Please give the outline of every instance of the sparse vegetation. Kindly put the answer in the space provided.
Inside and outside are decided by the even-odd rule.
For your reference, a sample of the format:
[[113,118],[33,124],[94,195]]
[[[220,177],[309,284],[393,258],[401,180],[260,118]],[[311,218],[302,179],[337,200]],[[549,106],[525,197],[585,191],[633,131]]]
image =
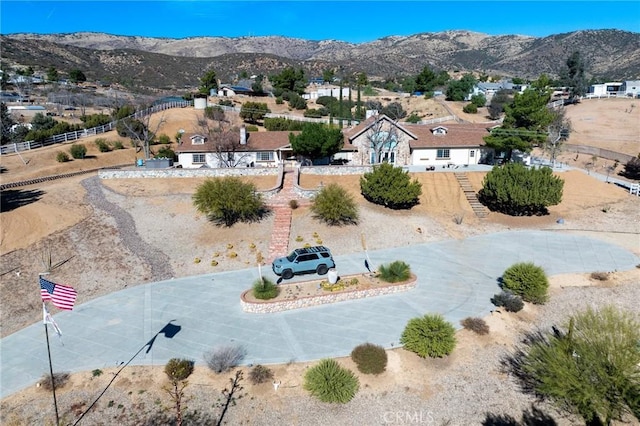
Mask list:
[[106,139],[102,138],[98,138],[94,142],[99,151],[103,153],[108,152],[112,149],[111,148]]
[[274,375],[272,370],[262,365],[259,364],[252,367],[249,373],[249,379],[251,383],[255,385],[257,384],[261,384],[273,379]]
[[228,371],[239,364],[243,360],[246,355],[246,350],[244,347],[237,345],[225,345],[221,346],[218,346],[204,354],[204,360],[209,368],[216,373],[222,373]]
[[475,317],[467,317],[461,321],[461,324],[465,329],[470,330],[480,335],[485,335],[489,333],[489,327],[484,319]]
[[377,375],[382,373],[385,371],[387,363],[387,354],[385,350],[382,346],[376,345],[369,343],[358,345],[351,353],[351,358],[356,364],[359,371],[365,374],[372,374]]
[[[63,388],[68,382],[70,378],[70,374],[66,372],[62,372],[58,373],[53,373],[53,382],[56,389]],[[53,390],[51,376],[50,374],[44,374],[38,382],[38,386],[46,390],[51,391]]]
[[524,305],[523,301],[521,297],[512,293],[508,291],[504,291],[497,294],[490,300],[494,305],[498,307],[504,307],[506,311],[511,312],[518,312],[523,309]]
[[591,279],[598,281],[608,281],[611,275],[607,272],[598,271],[596,272],[592,272],[590,275]]
[[280,288],[270,280],[268,278],[262,277],[262,279],[258,278],[253,285],[253,296],[258,299],[263,300],[267,300],[272,299],[278,296]]
[[333,359],[323,359],[316,365],[307,370],[304,377],[304,389],[310,392],[310,394],[323,402],[332,403],[347,403],[355,396],[359,389],[359,381],[353,372],[339,365],[339,363]]
[[87,149],[85,145],[81,144],[72,144],[69,150],[69,151],[71,155],[74,159],[84,159],[86,155],[87,151]]
[[66,152],[61,151],[56,154],[56,161],[62,163],[70,161],[70,157],[69,156]]

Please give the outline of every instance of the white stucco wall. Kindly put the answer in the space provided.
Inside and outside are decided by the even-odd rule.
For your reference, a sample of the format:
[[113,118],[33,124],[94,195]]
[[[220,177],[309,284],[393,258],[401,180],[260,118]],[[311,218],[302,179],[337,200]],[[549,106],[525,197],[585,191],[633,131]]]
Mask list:
[[[437,159],[437,149],[431,148],[429,149],[414,149],[412,153],[411,164],[414,165],[434,166],[438,167],[447,166],[448,164],[461,165],[472,165],[479,164],[480,160],[490,151],[488,148],[450,148],[450,157],[447,159]],[[473,158],[471,155],[473,150]]]

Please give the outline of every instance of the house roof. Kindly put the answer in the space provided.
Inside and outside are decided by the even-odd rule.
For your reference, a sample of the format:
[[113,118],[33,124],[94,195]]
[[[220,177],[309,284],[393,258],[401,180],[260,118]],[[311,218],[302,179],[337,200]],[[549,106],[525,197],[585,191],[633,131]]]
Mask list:
[[[407,134],[410,138],[409,144],[411,149],[422,148],[441,147],[445,148],[450,147],[476,147],[485,145],[483,137],[489,135],[489,129],[496,125],[492,123],[477,124],[475,123],[451,123],[426,125],[422,124],[394,123],[391,119],[384,115],[373,116],[351,129],[345,131],[345,144],[343,150],[357,150],[353,144],[353,140],[369,130],[374,124],[376,120],[386,120],[391,124],[397,126],[399,130]],[[446,128],[446,135],[434,135],[433,130],[438,128]]]
[[[416,139],[410,141],[410,149],[429,148],[442,148],[473,147],[484,146],[485,144],[483,137],[489,135],[489,130],[493,124],[459,123],[451,123],[443,125],[432,125],[404,124],[412,133],[416,135]],[[446,128],[446,134],[442,135],[434,134],[433,129],[440,128]]]
[[[240,144],[240,134],[238,133],[237,138],[233,141],[238,144],[236,151],[250,151],[254,152],[261,151],[275,151],[279,149],[284,149],[289,147],[289,134],[292,133],[296,134],[300,132],[280,131],[270,131],[266,132],[247,132],[247,144]],[[176,149],[176,153],[200,153],[217,152],[215,140],[208,139],[202,144],[191,144],[191,138],[198,135],[198,133],[185,134],[182,136],[182,144]]]

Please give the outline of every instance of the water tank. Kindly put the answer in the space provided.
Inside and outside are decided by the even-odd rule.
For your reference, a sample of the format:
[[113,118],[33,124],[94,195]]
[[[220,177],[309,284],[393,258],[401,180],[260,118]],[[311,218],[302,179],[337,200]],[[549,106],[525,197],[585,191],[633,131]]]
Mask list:
[[194,108],[197,110],[203,110],[206,108],[207,104],[207,99],[205,98],[200,98],[196,97],[195,99],[194,97]]

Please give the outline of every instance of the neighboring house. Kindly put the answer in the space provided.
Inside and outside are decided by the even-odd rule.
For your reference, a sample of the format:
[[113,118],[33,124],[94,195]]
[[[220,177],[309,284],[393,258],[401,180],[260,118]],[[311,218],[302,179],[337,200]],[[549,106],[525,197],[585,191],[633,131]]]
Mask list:
[[291,132],[285,131],[261,132],[247,132],[243,126],[239,132],[236,140],[232,141],[233,147],[229,149],[220,148],[216,141],[210,139],[204,134],[184,134],[179,145],[176,150],[179,165],[184,168],[198,168],[207,167],[211,168],[228,167],[274,167],[291,155],[288,137]]
[[228,85],[222,84],[218,89],[218,96],[223,97],[230,97],[238,95],[245,95],[252,96],[254,92],[251,88],[244,87],[244,86],[233,85]]
[[616,93],[621,91],[621,87],[625,84],[621,82],[606,82],[608,83],[596,84],[590,86],[588,94],[594,96],[603,96],[616,95]]
[[467,96],[465,100],[470,100],[472,96],[477,95],[483,95],[486,99],[488,103],[496,93],[501,90],[511,90],[515,92],[522,93],[529,86],[525,85],[516,85],[511,82],[506,80],[503,80],[498,82],[482,82],[478,83],[474,86],[472,90]]
[[[314,100],[324,96],[330,96],[339,99],[341,90],[339,86],[325,85],[302,95],[303,98],[307,100]],[[342,87],[342,93],[343,99],[348,99],[350,90],[348,87]]]
[[640,94],[640,80],[634,80],[630,81],[625,81],[621,87],[621,91],[625,93],[625,95],[632,97],[638,97]]
[[493,156],[493,150],[485,146],[483,138],[489,134],[490,127],[485,124],[463,124],[459,123],[432,125],[399,124],[382,114],[372,117],[345,133],[345,145],[342,154],[350,153],[350,164],[359,165],[375,164],[383,161],[402,166],[427,166],[442,167],[477,164],[488,161]]

